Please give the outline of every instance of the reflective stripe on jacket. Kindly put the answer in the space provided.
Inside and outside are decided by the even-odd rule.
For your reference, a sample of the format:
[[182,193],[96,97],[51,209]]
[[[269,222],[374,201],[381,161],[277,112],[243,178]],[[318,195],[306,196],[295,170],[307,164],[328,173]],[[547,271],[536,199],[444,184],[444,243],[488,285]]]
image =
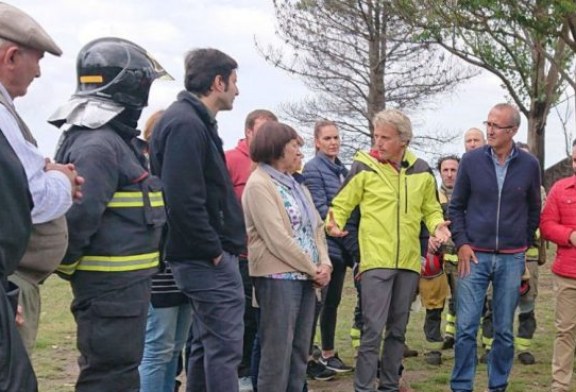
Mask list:
[[68,223],[70,239],[68,251],[57,272],[70,276],[77,270],[105,272],[120,272],[150,269],[156,267],[160,258],[159,247],[162,228],[166,220],[161,183],[158,178],[149,174],[136,150],[113,129],[105,127],[97,130],[72,129],[66,133],[66,137],[57,154],[59,161],[65,163],[74,163],[80,175],[84,176],[86,181],[83,187],[84,197],[81,202],[75,204],[66,215]]

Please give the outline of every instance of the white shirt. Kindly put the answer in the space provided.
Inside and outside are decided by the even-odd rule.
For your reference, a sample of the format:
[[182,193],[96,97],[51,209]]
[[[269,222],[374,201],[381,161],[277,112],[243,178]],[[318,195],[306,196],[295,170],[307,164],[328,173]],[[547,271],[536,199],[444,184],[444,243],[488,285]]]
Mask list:
[[[55,170],[45,171],[45,159],[40,153],[37,147],[25,140],[15,119],[5,106],[0,103],[0,128],[12,148],[20,160],[27,176],[29,188],[34,204],[31,214],[33,224],[48,222],[65,214],[72,205],[72,186],[69,179],[65,174]],[[11,104],[13,100],[0,82],[0,92]]]

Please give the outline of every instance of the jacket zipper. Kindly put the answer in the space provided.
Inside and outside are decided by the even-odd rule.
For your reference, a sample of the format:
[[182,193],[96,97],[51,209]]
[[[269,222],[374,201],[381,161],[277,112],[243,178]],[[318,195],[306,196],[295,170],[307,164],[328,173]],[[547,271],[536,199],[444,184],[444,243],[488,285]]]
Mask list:
[[404,178],[405,182],[405,188],[404,186],[405,194],[405,214],[408,214],[408,204],[407,183],[407,177]]
[[398,198],[397,207],[397,234],[396,255],[396,269],[398,269],[399,265],[399,261],[400,239],[400,224],[401,202],[401,193],[400,189],[401,183],[401,168],[400,170],[397,182],[397,194]]

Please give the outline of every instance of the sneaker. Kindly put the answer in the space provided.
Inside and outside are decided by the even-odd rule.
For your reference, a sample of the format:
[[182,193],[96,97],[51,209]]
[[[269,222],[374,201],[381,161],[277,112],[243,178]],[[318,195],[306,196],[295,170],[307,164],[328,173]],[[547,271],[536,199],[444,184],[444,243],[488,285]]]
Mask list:
[[328,381],[332,379],[336,376],[336,372],[326,368],[327,367],[319,363],[312,360],[307,362],[307,368],[306,372],[308,377],[315,380],[320,381]]
[[490,351],[491,350],[485,350],[485,351],[479,359],[479,362],[483,364],[486,364],[488,362],[488,358]]
[[417,357],[418,355],[418,351],[410,349],[405,343],[404,347],[404,351],[403,356],[405,358],[413,357]]
[[333,356],[328,358],[321,357],[319,361],[328,369],[333,371],[337,373],[348,373],[354,371],[353,367],[347,365],[339,358],[337,354]]
[[253,392],[253,387],[251,377],[242,377],[238,379],[239,388],[239,392]]
[[451,336],[449,336],[445,337],[441,350],[448,350],[453,348],[455,343],[455,339]]
[[428,364],[438,366],[442,364],[442,360],[441,353],[438,351],[433,351],[425,353],[425,362]]
[[535,357],[529,352],[523,352],[519,354],[518,353],[517,359],[524,365],[530,365],[535,364]]

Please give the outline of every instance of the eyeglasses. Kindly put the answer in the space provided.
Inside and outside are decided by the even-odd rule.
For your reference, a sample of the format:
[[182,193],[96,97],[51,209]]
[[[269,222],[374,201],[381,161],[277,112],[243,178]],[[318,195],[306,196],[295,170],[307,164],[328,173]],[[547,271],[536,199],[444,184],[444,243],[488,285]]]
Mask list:
[[487,128],[492,128],[498,130],[506,130],[511,129],[515,127],[514,125],[505,126],[501,126],[497,124],[492,122],[484,121],[483,123],[486,127]]

